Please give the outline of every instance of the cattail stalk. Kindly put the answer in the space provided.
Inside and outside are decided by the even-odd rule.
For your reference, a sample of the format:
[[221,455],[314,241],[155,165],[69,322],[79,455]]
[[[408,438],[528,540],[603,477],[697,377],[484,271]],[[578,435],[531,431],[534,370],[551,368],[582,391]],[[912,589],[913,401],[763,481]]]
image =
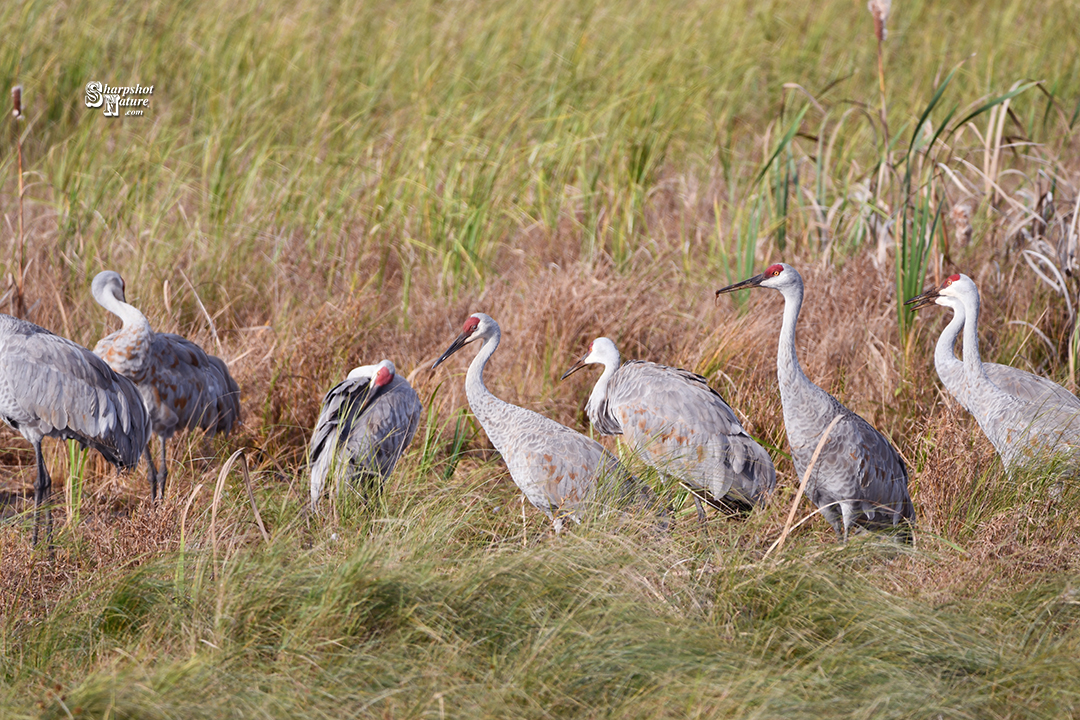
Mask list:
[[22,106],[22,85],[15,85],[11,91],[13,106],[12,112],[17,152],[18,213],[17,220],[17,274],[15,278],[16,292],[13,302],[13,313],[19,317],[23,316],[25,307],[23,290],[24,286],[23,270],[24,266],[24,234],[23,215],[24,195],[23,158],[21,136],[19,129],[19,121],[23,119]]
[[[874,30],[877,41],[877,61],[880,102],[880,117],[883,135],[882,156],[873,198],[875,208],[879,206],[878,202],[886,176],[885,172],[888,162],[889,134],[887,120],[887,110],[884,67],[884,42],[887,36],[887,29],[886,25],[891,5],[891,0],[868,0],[868,8],[872,15],[874,22]],[[879,232],[878,239],[878,256],[880,262],[884,262],[885,250],[885,236]]]

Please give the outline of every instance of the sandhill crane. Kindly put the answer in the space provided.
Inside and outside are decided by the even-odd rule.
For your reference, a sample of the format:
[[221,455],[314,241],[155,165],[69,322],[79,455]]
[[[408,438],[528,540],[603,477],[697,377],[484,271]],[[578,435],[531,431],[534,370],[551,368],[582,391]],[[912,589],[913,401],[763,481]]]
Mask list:
[[41,445],[44,437],[76,440],[84,447],[91,446],[118,468],[134,468],[150,435],[150,423],[148,413],[134,384],[111,370],[106,363],[85,348],[29,322],[0,314],[0,417],[34,446],[36,459],[34,544],[38,542],[43,505],[45,509],[46,535],[51,534],[51,513],[48,507],[52,481],[44,462]]
[[378,492],[416,433],[422,409],[418,396],[406,379],[397,375],[393,362],[383,360],[377,364],[357,367],[348,373],[347,378],[326,392],[309,447],[311,509],[315,510],[328,479],[332,477],[359,485],[365,501]]
[[[977,288],[971,278],[962,274],[954,274],[948,278],[940,289],[929,291],[909,301],[918,307],[937,304],[954,309],[953,323],[963,322],[963,375],[948,370],[942,378],[944,384],[973,415],[1009,470],[1033,461],[1062,453],[1074,458],[1080,455],[1080,409],[1063,395],[1066,391],[1050,381],[1014,369],[992,370],[981,362],[977,330],[980,302]],[[994,382],[989,372],[1004,380],[1005,389]],[[1056,387],[1057,391],[1048,388],[1048,384]]]
[[482,339],[483,345],[469,366],[466,377],[466,393],[470,407],[508,467],[512,479],[532,504],[550,517],[557,532],[561,530],[564,516],[580,522],[582,506],[592,492],[599,477],[617,480],[624,493],[632,487],[644,495],[648,494],[606,449],[591,439],[538,413],[512,405],[496,397],[486,388],[483,378],[484,367],[499,344],[501,335],[499,325],[485,313],[475,313],[465,321],[462,332],[434,364],[432,370],[467,344]]
[[795,329],[803,299],[803,280],[791,265],[781,263],[769,266],[763,273],[716,291],[716,296],[744,288],[763,287],[779,290],[786,301],[777,354],[778,378],[786,432],[796,472],[802,476],[826,428],[838,414],[841,418],[827,439],[806,486],[806,494],[832,526],[838,538],[846,541],[852,524],[871,528],[898,524],[902,519],[914,523],[914,512],[908,490],[906,465],[890,442],[866,421],[809,380],[800,367],[795,349]]
[[240,418],[239,388],[222,360],[205,352],[201,347],[179,335],[153,332],[147,319],[139,310],[125,301],[125,286],[120,274],[105,270],[95,277],[92,284],[93,298],[104,308],[122,319],[122,328],[101,339],[93,350],[115,370],[135,383],[150,413],[154,433],[161,438],[161,470],[155,467],[148,442],[145,448],[152,501],[163,499],[167,474],[167,442],[177,431],[201,428],[211,435],[218,433],[228,434]]
[[[940,296],[939,289],[935,288],[909,300],[905,304],[916,310],[935,304],[951,308],[953,312],[952,319],[943,330],[936,344],[934,358],[935,368],[944,387],[968,410],[967,385],[964,379],[964,363],[955,356],[955,345],[961,331],[971,321],[965,312],[963,304],[958,299]],[[1048,379],[1011,366],[994,363],[981,363],[989,380],[1003,391],[1025,402],[1072,409],[1080,411],[1080,399],[1063,387]],[[973,322],[973,337],[977,343],[977,325]],[[950,283],[960,279],[960,275],[954,275],[949,278]]]
[[[594,428],[604,435],[621,435],[645,462],[697,489],[705,490],[716,500],[726,497],[736,505],[754,506],[775,488],[775,469],[769,454],[745,432],[731,408],[703,377],[685,370],[639,360],[621,361],[620,353],[612,340],[600,336],[591,343],[585,355],[563,375],[563,379],[589,364],[601,364],[605,367],[594,387],[586,406],[586,412]],[[698,498],[694,493],[700,521],[704,519],[704,511]]]

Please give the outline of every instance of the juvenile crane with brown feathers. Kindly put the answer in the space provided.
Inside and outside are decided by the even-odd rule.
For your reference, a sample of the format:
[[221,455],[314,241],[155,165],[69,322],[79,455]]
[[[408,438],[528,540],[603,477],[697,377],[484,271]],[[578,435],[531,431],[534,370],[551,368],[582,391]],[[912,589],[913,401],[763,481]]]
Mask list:
[[91,293],[98,304],[121,319],[123,327],[99,340],[93,351],[113,369],[135,383],[149,411],[154,433],[161,438],[161,469],[155,468],[148,442],[145,449],[152,500],[159,501],[163,498],[167,476],[167,440],[179,431],[202,428],[210,435],[217,433],[228,434],[240,420],[239,387],[220,358],[208,354],[195,343],[177,334],[154,332],[144,314],[126,302],[124,281],[117,272],[105,271],[94,277]]

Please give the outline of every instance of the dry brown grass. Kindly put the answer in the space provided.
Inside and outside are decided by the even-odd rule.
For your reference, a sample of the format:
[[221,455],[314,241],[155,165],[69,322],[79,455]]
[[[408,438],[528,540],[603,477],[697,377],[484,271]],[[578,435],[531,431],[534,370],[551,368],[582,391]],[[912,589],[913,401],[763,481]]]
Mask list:
[[[298,502],[304,495],[303,453],[324,390],[356,364],[391,357],[425,400],[433,396],[440,424],[466,405],[461,377],[469,357],[457,358],[436,374],[427,369],[471,311],[486,311],[502,324],[503,341],[487,372],[488,385],[501,397],[585,431],[582,407],[593,377],[584,372],[564,383],[557,379],[596,335],[613,337],[625,355],[704,371],[754,433],[772,447],[786,449],[773,363],[782,302],[777,293],[752,293],[741,313],[728,298],[716,305],[712,292],[723,283],[702,269],[684,273],[678,248],[657,240],[622,273],[607,263],[581,260],[573,234],[530,230],[499,254],[500,271],[479,294],[464,289],[451,303],[415,290],[440,283],[435,274],[415,274],[408,311],[403,313],[401,270],[391,253],[379,281],[341,293],[339,302],[315,302],[303,292],[306,280],[295,264],[283,263],[263,305],[213,308],[224,351],[243,390],[244,426],[231,438],[208,443],[194,436],[175,443],[167,504],[156,510],[147,503],[142,471],[121,478],[96,459],[90,463],[82,525],[62,545],[54,561],[29,547],[24,525],[10,522],[0,527],[0,607],[28,618],[45,611],[52,601],[91,586],[96,569],[138,563],[180,546],[178,516],[196,484],[207,486],[195,501],[191,522],[205,515],[215,475],[228,448],[251,447],[263,496],[284,493]],[[1080,554],[1069,533],[1077,527],[1072,518],[1054,518],[1053,507],[1032,507],[1029,514],[981,517],[975,527],[965,523],[963,507],[978,502],[979,478],[1001,481],[991,449],[970,417],[945,396],[932,370],[931,349],[942,320],[927,311],[909,346],[903,347],[895,326],[889,277],[863,253],[838,268],[789,252],[784,259],[800,267],[808,289],[799,328],[800,358],[808,375],[890,436],[910,464],[922,548],[950,557],[946,564],[909,560],[912,581],[946,593],[1076,567]],[[1060,309],[1028,276],[1000,271],[1001,254],[978,242],[960,258],[984,291],[984,354],[993,359],[1004,341],[1016,363],[1060,368],[1062,362],[1011,329],[1009,319],[1033,317],[1052,337],[1061,333]],[[111,326],[84,292],[43,271],[45,257],[33,277],[33,319],[90,345]],[[472,439],[446,493],[475,493],[477,484],[512,516],[518,496],[500,463],[493,463],[482,434]],[[183,332],[213,351],[213,342],[201,315],[181,324],[167,314],[160,287],[128,281],[128,287],[156,327]],[[14,509],[27,512],[33,457],[18,437],[4,430],[7,465],[3,488],[18,497]],[[782,492],[742,542],[765,548],[779,530],[781,512],[795,483],[789,460],[777,456]],[[62,504],[67,449],[50,442],[47,457],[55,477],[54,494]],[[795,532],[802,542],[831,542],[825,524],[815,521]],[[172,306],[183,303],[190,289],[173,286]],[[233,524],[245,527],[244,506],[235,502]],[[361,266],[381,262],[371,252],[356,259]],[[58,506],[55,520],[62,529],[65,511]],[[950,544],[962,540],[964,553],[953,552]],[[390,492],[417,492],[395,484]],[[694,532],[686,522],[676,532]]]

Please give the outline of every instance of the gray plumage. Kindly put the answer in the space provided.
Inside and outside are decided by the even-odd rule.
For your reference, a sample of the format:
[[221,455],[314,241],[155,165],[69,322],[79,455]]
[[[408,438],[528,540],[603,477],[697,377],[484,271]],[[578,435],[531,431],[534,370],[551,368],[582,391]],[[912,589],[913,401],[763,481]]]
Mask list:
[[[85,348],[29,322],[0,314],[0,417],[33,445],[36,454],[35,517],[34,542],[37,542],[42,508],[49,500],[51,481],[40,449],[43,437],[73,439],[100,452],[109,462],[120,468],[134,468],[150,434],[150,421],[141,397],[133,384],[110,369],[102,360]],[[52,526],[47,511],[46,525]]]
[[808,379],[799,365],[795,347],[795,329],[803,299],[803,279],[793,267],[783,263],[773,265],[757,276],[717,291],[717,295],[748,287],[764,287],[778,289],[784,296],[785,306],[777,357],[778,377],[786,432],[796,472],[801,479],[826,428],[837,414],[841,418],[825,443],[806,486],[806,494],[829,522],[839,538],[846,540],[853,524],[873,528],[898,524],[902,519],[914,523],[915,516],[908,490],[908,476],[905,464],[890,442],[867,422]]
[[623,362],[615,345],[609,338],[601,337],[593,341],[584,357],[564,374],[563,379],[588,364],[598,363],[604,366],[586,406],[586,412],[594,428],[604,435],[620,435],[649,464],[697,489],[705,490],[716,500],[726,496],[737,504],[754,506],[775,488],[775,469],[770,455],[745,432],[731,408],[703,377],[689,371],[645,361],[633,360]]
[[470,365],[466,377],[466,393],[471,409],[507,465],[512,479],[532,504],[552,518],[558,532],[565,516],[580,522],[582,506],[593,494],[598,478],[605,477],[617,482],[623,494],[637,493],[648,498],[648,493],[632,475],[625,470],[614,456],[593,440],[533,411],[512,405],[496,397],[487,390],[483,380],[484,367],[499,343],[501,335],[498,324],[486,314],[476,313],[466,320],[463,331],[434,365],[433,369],[458,350],[473,341],[483,340],[483,345]]
[[228,434],[240,420],[239,387],[220,358],[208,354],[196,344],[177,334],[153,332],[146,317],[136,308],[125,301],[124,282],[118,273],[106,270],[95,277],[92,286],[93,297],[99,304],[122,319],[123,327],[101,339],[93,349],[113,370],[135,382],[150,413],[154,433],[161,438],[161,470],[155,468],[148,443],[145,448],[152,500],[163,498],[167,476],[167,454],[166,441],[179,431],[201,428],[211,435],[218,433]]
[[360,487],[365,499],[378,492],[416,433],[422,409],[418,396],[406,379],[397,375],[393,364],[388,359],[376,364],[355,368],[326,394],[310,441],[309,453],[311,506],[314,511],[325,488],[329,481],[344,482]]
[[[1024,402],[1067,408],[1080,411],[1080,398],[1053,381],[1011,366],[994,363],[982,363],[987,378],[1001,390]],[[962,303],[956,302],[948,305],[953,311],[952,319],[943,330],[936,344],[934,358],[935,368],[942,383],[961,405],[970,410],[967,385],[964,376],[964,363],[955,356],[955,345],[961,331],[969,321]],[[938,293],[936,289],[907,301],[906,305],[914,305],[916,309],[935,303]],[[977,326],[973,326],[975,337],[977,337]]]
[[[995,448],[1007,469],[1011,470],[1033,461],[1046,461],[1055,455],[1064,454],[1072,460],[1080,459],[1080,405],[1075,396],[1053,382],[1007,366],[982,363],[978,343],[979,294],[974,282],[967,275],[957,274],[948,278],[939,290],[932,290],[908,301],[917,308],[935,303],[953,309],[954,317],[939,341],[934,360],[944,385],[974,417]],[[951,356],[955,333],[962,326],[964,335],[962,364]]]

